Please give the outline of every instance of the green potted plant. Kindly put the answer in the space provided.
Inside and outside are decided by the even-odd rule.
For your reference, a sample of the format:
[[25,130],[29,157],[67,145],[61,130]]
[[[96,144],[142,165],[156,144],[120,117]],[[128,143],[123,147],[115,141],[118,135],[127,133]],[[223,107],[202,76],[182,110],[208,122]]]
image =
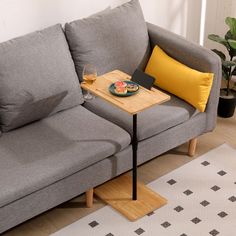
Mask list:
[[221,59],[222,63],[222,76],[226,81],[226,88],[221,89],[219,102],[218,109],[218,115],[222,117],[232,117],[234,113],[236,101],[235,92],[233,92],[233,88],[235,84],[233,86],[232,80],[232,76],[236,76],[236,22],[236,18],[227,17],[225,21],[226,24],[228,25],[229,29],[225,35],[224,38],[219,36],[219,35],[212,34],[208,35],[208,38],[213,41],[219,43],[225,47],[228,53],[227,57],[222,51],[215,49],[211,50],[216,53]]

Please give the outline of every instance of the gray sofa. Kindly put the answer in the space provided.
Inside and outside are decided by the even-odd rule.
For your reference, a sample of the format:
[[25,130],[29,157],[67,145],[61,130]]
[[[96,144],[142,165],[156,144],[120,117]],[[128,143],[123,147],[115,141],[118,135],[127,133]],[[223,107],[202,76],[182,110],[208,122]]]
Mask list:
[[[98,98],[84,103],[77,74],[80,78],[80,65],[77,61],[81,54],[76,52],[75,41],[76,35],[71,36],[72,30],[66,26],[67,40],[60,24],[47,29],[0,44],[0,125],[1,129],[0,146],[0,233],[79,195],[130,169],[132,161],[132,150],[131,146],[132,132],[132,117]],[[157,44],[171,56],[183,63],[197,70],[215,73],[214,81],[207,107],[204,113],[197,112],[193,107],[182,100],[172,95],[170,101],[162,105],[155,106],[141,113],[138,117],[138,164],[141,164],[173,148],[214,129],[216,122],[216,115],[221,77],[221,63],[218,57],[210,51],[186,40],[157,26],[147,23],[146,28],[148,38],[140,37],[146,41],[142,51],[133,56],[138,59],[129,69],[126,60],[124,69],[122,62],[116,63],[116,57],[106,70],[119,69],[131,73],[136,67],[145,65],[152,48]],[[109,11],[92,17],[96,20],[109,18]],[[134,0],[122,6],[131,11],[134,3],[139,8],[138,2]],[[100,60],[107,60],[106,56],[101,57],[105,51],[100,51]],[[99,43],[88,47],[101,47]],[[103,72],[104,66],[108,66],[103,64],[99,69]],[[119,8],[112,11],[113,18],[115,12]],[[88,56],[84,62],[88,62]]]

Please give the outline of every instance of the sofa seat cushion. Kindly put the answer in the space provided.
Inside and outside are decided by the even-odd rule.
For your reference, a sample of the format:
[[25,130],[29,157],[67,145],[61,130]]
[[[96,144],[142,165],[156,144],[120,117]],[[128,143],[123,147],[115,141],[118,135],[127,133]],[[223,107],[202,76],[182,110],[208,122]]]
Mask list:
[[[84,102],[80,86],[68,45],[63,31],[61,25],[55,25],[40,31],[35,32],[0,44],[0,124],[2,131],[8,131],[36,120],[57,112],[63,110],[76,106]],[[46,113],[41,105],[43,102],[45,106],[51,106]],[[37,115],[33,115],[36,111]]]
[[[24,196],[47,186],[87,167],[92,164],[112,155],[128,146],[131,140],[130,135],[124,130],[110,122],[100,117],[81,106],[80,106],[61,112],[27,126],[15,130],[2,135],[0,139],[0,207]],[[96,178],[96,172],[93,177]]]
[[[137,125],[138,127],[137,132],[138,140],[140,141],[146,139],[164,131],[170,128],[186,121],[193,115],[194,115],[197,110],[187,103],[180,99],[172,95],[171,94],[171,99],[167,102],[160,105],[156,105],[139,113],[137,117]],[[98,115],[118,125],[123,128],[132,135],[132,116],[118,108],[103,100],[97,97],[96,99],[84,103],[85,107]]]
[[138,0],[132,0],[120,6],[100,14],[97,14],[90,17],[74,21],[65,25],[65,31],[78,76],[82,82],[82,73],[84,65],[89,63],[89,64],[95,64],[99,75],[118,69],[130,74],[134,72],[137,67],[144,69],[150,55],[149,37],[148,36],[147,26],[143,16],[142,10]]

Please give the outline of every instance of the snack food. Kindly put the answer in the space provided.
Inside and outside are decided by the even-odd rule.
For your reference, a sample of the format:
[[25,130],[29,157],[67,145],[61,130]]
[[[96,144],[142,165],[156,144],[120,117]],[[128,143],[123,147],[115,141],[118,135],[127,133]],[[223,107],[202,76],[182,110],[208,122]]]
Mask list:
[[126,87],[127,85],[127,83],[122,81],[118,81],[114,83],[114,84],[116,88],[121,87]]
[[127,88],[125,87],[116,87],[115,90],[116,93],[119,94],[126,94],[127,92]]
[[136,92],[138,90],[138,86],[135,84],[128,84],[127,86],[127,90],[130,92]]

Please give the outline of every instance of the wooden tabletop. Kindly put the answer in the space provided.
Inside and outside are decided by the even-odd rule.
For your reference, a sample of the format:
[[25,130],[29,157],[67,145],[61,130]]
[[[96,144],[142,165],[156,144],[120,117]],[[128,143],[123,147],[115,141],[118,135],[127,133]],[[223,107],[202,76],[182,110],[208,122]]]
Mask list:
[[123,72],[118,70],[113,71],[98,77],[92,85],[82,82],[81,85],[82,88],[89,91],[97,96],[102,98],[116,106],[127,112],[131,114],[136,114],[154,105],[163,103],[170,100],[170,96],[154,88],[149,90],[141,86],[137,94],[129,97],[119,97],[112,95],[109,91],[109,86],[113,83],[119,80],[130,80],[130,76]]

